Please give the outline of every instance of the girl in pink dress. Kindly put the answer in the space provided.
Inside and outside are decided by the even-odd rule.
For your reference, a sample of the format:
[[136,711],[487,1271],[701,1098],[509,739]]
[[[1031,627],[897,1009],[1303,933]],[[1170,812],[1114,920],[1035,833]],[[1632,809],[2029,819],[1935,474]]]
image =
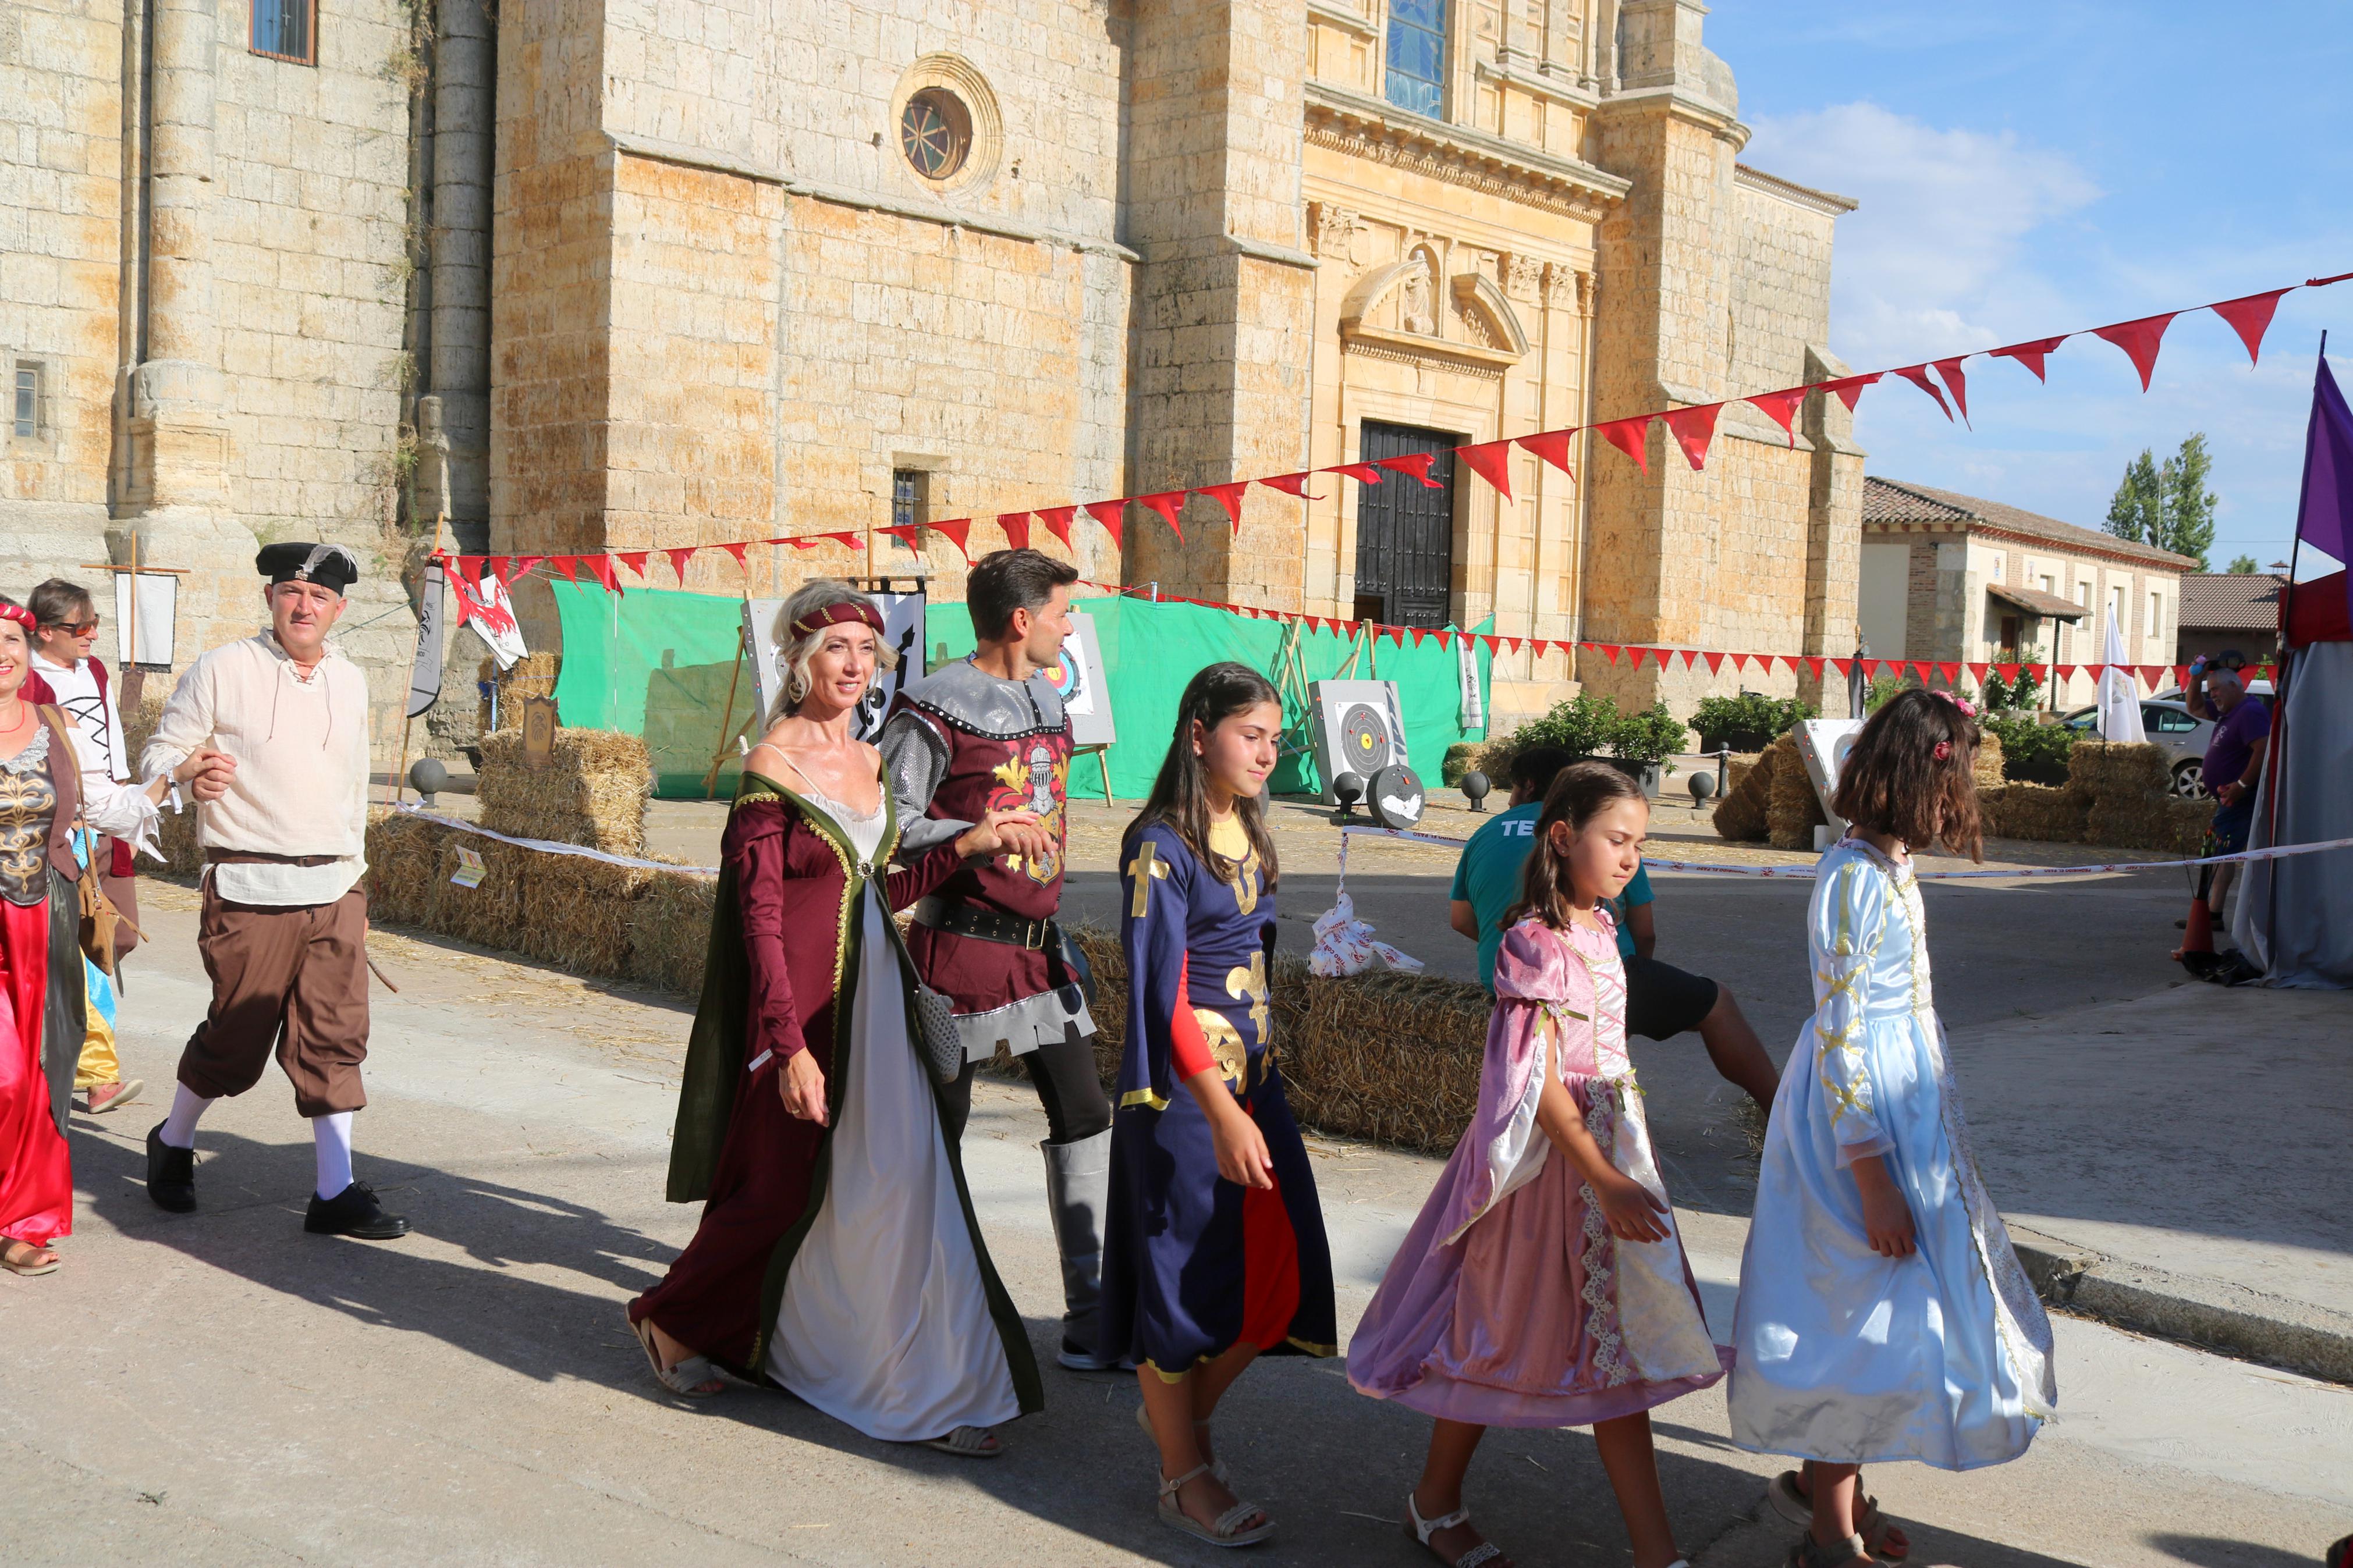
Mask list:
[[1721,1379],[1730,1361],[1713,1342],[1673,1225],[1626,1048],[1624,975],[1607,905],[1639,868],[1649,810],[1637,784],[1613,766],[1588,762],[1563,769],[1548,793],[1526,868],[1523,900],[1506,919],[1476,1116],[1387,1273],[1349,1347],[1349,1378],[1360,1393],[1393,1400],[1436,1418],[1424,1473],[1408,1501],[1409,1531],[1451,1568],[1508,1568],[1508,1559],[1470,1526],[1461,1485],[1486,1426],[1555,1427],[1590,1424],[1630,1536],[1635,1568],[1680,1565],[1657,1476],[1647,1410]]

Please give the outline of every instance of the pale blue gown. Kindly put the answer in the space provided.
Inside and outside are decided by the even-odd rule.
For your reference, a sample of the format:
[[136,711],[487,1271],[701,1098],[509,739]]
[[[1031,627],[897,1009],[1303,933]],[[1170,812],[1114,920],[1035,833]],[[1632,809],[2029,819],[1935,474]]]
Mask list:
[[[2056,1404],[2051,1326],[1978,1176],[1933,998],[1921,899],[1913,869],[1850,837],[1821,857],[1808,923],[1817,1008],[1791,1054],[1772,1111],[1740,1281],[1728,1401],[1733,1441],[1747,1449],[1842,1463],[1916,1459],[1954,1470],[2017,1458]],[[1858,1189],[1845,1167],[1862,1155],[1880,1154],[1913,1211],[1918,1251],[1907,1259],[1883,1258],[1869,1247]]]

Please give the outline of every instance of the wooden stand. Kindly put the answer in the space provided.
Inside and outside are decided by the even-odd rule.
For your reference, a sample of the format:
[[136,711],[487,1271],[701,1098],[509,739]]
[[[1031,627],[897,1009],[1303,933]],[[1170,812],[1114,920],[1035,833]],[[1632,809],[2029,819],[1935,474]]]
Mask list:
[[1108,747],[1105,743],[1090,744],[1072,747],[1071,757],[1074,764],[1079,757],[1092,754],[1097,760],[1101,773],[1103,798],[1107,805],[1115,805],[1116,801],[1112,792],[1108,771],[1107,754]]

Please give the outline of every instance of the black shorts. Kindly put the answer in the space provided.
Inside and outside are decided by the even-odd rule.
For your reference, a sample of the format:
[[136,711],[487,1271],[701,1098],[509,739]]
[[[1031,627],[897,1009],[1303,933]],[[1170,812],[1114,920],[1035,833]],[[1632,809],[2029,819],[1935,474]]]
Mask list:
[[1697,1026],[1715,1007],[1720,990],[1714,980],[1683,971],[1654,959],[1636,956],[1624,959],[1629,995],[1627,1023],[1628,1033],[1662,1041]]

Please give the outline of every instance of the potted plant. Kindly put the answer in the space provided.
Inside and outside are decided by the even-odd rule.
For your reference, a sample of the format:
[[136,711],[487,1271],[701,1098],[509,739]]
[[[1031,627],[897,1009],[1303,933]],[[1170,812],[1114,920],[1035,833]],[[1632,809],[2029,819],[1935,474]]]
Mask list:
[[1659,794],[1664,760],[1684,749],[1687,731],[1683,721],[1674,718],[1662,700],[1645,710],[1619,717],[1609,738],[1611,755],[1606,759],[1639,781],[1646,795],[1655,798]]
[[1796,699],[1772,699],[1761,693],[1744,690],[1736,697],[1712,696],[1702,700],[1689,721],[1689,728],[1699,731],[1701,751],[1711,752],[1725,749],[1739,752],[1760,752],[1775,739],[1802,721],[1818,716],[1815,708]]

